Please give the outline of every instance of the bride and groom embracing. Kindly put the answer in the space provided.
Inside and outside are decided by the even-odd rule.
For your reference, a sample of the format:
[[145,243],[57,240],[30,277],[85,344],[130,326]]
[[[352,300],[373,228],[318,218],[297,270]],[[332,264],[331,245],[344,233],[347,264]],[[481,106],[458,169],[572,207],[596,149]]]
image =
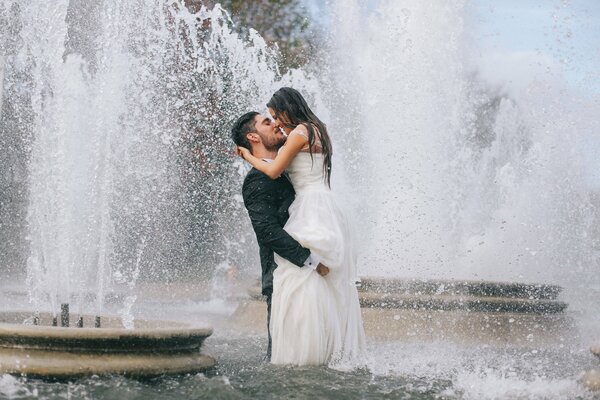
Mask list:
[[232,138],[236,145],[238,154],[253,166],[244,181],[242,191],[243,199],[258,241],[262,268],[262,293],[267,299],[269,341],[268,356],[273,364],[311,365],[354,364],[362,354],[366,345],[356,284],[356,253],[348,220],[337,205],[330,187],[332,145],[326,127],[312,111],[300,93],[294,89],[283,87],[273,95],[267,106],[273,119],[255,112],[249,112],[238,118],[232,129]]

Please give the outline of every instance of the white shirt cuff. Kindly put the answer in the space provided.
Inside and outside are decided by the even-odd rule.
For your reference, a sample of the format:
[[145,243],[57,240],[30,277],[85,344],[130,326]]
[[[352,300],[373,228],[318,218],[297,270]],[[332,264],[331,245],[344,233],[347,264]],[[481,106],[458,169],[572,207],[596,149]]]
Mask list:
[[323,258],[312,252],[311,253],[307,259],[304,263],[304,266],[316,270],[317,267]]

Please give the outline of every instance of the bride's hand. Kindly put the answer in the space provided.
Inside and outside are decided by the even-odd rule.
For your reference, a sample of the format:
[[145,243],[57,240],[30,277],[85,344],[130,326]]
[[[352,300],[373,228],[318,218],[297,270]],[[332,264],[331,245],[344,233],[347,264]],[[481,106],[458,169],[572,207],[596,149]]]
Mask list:
[[239,146],[237,146],[236,150],[237,154],[245,160],[247,160],[247,155],[251,155],[250,151],[246,148]]

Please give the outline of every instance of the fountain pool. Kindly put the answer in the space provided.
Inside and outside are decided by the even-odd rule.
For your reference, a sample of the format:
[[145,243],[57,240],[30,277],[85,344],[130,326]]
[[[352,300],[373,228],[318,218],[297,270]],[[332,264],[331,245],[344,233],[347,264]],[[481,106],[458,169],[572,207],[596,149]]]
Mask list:
[[[0,310],[57,314],[61,303],[69,302],[75,314],[118,316],[125,329],[133,329],[137,318],[213,327],[214,332],[202,349],[218,359],[216,367],[206,373],[142,379],[108,376],[52,381],[0,374],[1,398],[433,398],[465,399],[530,398],[595,398],[580,382],[584,371],[599,367],[589,348],[600,340],[600,322],[594,308],[600,301],[597,195],[587,184],[583,164],[586,136],[600,133],[596,98],[574,94],[544,75],[521,91],[508,93],[491,86],[467,61],[468,1],[334,1],[328,4],[322,47],[309,65],[283,73],[278,66],[278,54],[253,30],[241,38],[222,9],[190,7],[190,2],[144,0],[88,3],[82,0],[30,1],[0,0],[0,118],[1,208]],[[258,271],[257,248],[238,193],[245,168],[231,153],[227,124],[248,109],[262,110],[271,93],[281,86],[294,86],[304,93],[330,128],[336,148],[334,185],[361,228],[361,273],[381,280],[496,281],[564,287],[555,305],[568,304],[564,316],[570,323],[549,330],[551,341],[458,341],[445,334],[390,335],[371,335],[363,367],[346,371],[323,368],[276,368],[261,361],[266,341],[259,320],[255,328],[241,329],[230,322],[248,296],[246,289]],[[363,304],[371,316],[381,297]],[[397,322],[411,320],[403,313],[385,315]],[[480,311],[466,309],[466,319]]]

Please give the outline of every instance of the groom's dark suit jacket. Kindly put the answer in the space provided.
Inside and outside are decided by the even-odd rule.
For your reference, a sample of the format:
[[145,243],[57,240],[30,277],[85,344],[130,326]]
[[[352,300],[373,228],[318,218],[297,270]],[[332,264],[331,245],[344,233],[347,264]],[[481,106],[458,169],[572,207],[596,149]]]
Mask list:
[[262,269],[262,294],[268,296],[272,295],[273,285],[273,272],[277,266],[274,260],[274,252],[298,266],[302,267],[310,254],[310,250],[303,247],[282,228],[289,218],[288,209],[295,197],[295,192],[289,180],[283,175],[277,179],[273,180],[263,173],[253,168],[247,175],[244,181],[242,191],[245,206],[248,211],[258,242]]

